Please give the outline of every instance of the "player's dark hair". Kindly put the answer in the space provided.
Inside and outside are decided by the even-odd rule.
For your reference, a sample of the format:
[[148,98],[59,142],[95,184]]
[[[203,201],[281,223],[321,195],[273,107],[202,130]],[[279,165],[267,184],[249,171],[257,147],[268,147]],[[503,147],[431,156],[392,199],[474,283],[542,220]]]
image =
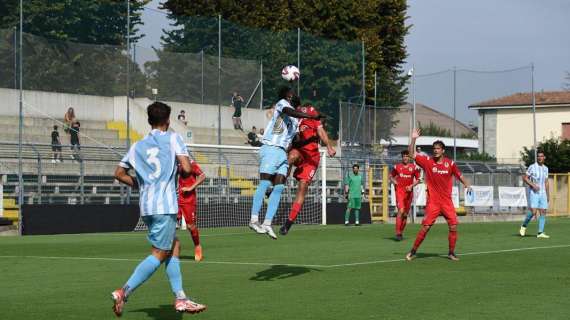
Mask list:
[[409,155],[409,151],[408,150],[404,150],[402,151],[401,152],[401,156],[408,155]]
[[57,124],[56,126],[55,124],[53,127],[53,130],[57,130],[58,128]]
[[147,107],[148,121],[151,126],[158,126],[163,125],[167,123],[169,119],[171,111],[171,107],[161,102],[154,102]]
[[537,157],[538,155],[539,154],[543,154],[541,155],[545,156],[545,152],[543,150],[539,149],[537,151]]
[[351,167],[355,168],[359,168],[359,165],[357,164],[355,164]]
[[291,88],[287,86],[282,86],[284,87],[279,88],[278,93],[278,98],[281,99],[286,99],[289,94],[292,93],[292,89]]
[[432,146],[435,147],[437,145],[438,145],[443,149],[445,149],[445,145],[443,141],[439,140],[435,140],[437,141],[433,142]]
[[301,101],[299,96],[297,95],[293,95],[291,99],[291,106],[294,108],[296,108],[301,105]]

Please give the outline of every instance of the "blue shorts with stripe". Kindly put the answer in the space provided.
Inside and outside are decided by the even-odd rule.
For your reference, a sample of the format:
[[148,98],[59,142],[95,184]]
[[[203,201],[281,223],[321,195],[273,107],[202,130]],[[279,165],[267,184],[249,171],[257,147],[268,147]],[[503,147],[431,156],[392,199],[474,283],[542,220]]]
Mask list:
[[288,168],[287,154],[284,149],[279,147],[268,145],[263,145],[260,149],[260,173],[271,174],[271,175],[278,174],[286,176]]
[[548,200],[546,194],[547,193],[536,193],[530,190],[529,195],[529,204],[530,208],[535,209],[547,209],[548,207]]
[[173,214],[162,214],[142,216],[142,218],[148,228],[148,233],[147,238],[153,247],[161,250],[168,251],[172,250],[173,243],[175,238],[177,218],[177,213]]

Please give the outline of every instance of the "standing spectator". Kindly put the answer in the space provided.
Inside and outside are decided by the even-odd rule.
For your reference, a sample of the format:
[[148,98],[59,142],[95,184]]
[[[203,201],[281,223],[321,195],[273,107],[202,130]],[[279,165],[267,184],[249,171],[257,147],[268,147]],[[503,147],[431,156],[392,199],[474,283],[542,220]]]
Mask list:
[[187,126],[187,122],[185,113],[184,109],[183,111],[182,109],[177,117],[178,120],[182,122],[185,126]]
[[51,134],[51,140],[53,156],[52,163],[61,162],[63,162],[62,152],[62,148],[57,125],[53,125],[53,130]]
[[79,150],[80,152],[80,142],[79,138],[80,122],[76,120],[71,124],[70,133],[70,141],[72,153],[71,157],[73,160],[80,161]]
[[255,126],[253,126],[251,131],[247,134],[248,142],[246,142],[252,146],[257,147],[263,146],[262,145],[262,144],[258,139],[257,130]]
[[232,118],[234,129],[243,131],[241,120],[242,111],[241,111],[244,101],[243,97],[242,97],[237,91],[233,93],[232,100],[232,106],[235,109]]
[[352,174],[349,174],[345,180],[345,193],[348,199],[347,209],[345,213],[345,225],[348,227],[351,210],[354,210],[355,216],[355,226],[360,226],[359,218],[361,206],[362,196],[364,192],[362,181],[362,177],[359,173],[359,164],[354,164],[352,168]]
[[70,132],[70,128],[72,124],[76,119],[75,112],[74,114],[74,109],[71,107],[70,106],[64,116],[64,132],[69,134]]

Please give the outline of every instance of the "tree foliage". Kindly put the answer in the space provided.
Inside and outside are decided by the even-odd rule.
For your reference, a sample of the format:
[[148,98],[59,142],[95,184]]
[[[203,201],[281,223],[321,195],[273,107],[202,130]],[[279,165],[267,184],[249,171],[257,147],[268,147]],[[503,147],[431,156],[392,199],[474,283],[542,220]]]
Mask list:
[[457,158],[458,160],[471,161],[496,161],[496,158],[489,154],[485,152],[481,153],[477,152],[463,152],[457,154]]
[[426,136],[445,137],[453,137],[451,130],[440,127],[432,122],[430,121],[429,125],[424,125],[423,126],[421,122],[418,122],[418,126],[421,131],[422,135]]
[[[546,158],[545,163],[548,167],[550,173],[566,173],[570,172],[570,140],[562,139],[552,137],[539,143],[538,150],[542,150],[545,154]],[[534,149],[532,148],[523,147],[523,151],[521,151],[521,158],[527,167],[528,166],[535,162]]]

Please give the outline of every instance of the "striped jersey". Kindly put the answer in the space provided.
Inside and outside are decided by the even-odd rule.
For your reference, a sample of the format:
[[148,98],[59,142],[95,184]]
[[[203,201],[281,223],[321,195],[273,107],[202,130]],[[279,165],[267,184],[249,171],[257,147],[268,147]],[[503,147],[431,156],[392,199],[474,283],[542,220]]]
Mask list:
[[546,193],[546,189],[545,185],[548,178],[548,167],[545,165],[540,165],[536,162],[528,167],[526,174],[534,184],[535,184],[541,189],[537,192],[529,188],[531,192],[540,193],[538,194]]
[[293,108],[287,100],[281,99],[276,105],[271,119],[266,128],[261,142],[265,145],[280,147],[286,150],[289,146],[297,131],[299,120],[283,113],[284,108]]
[[127,154],[124,156],[119,165],[127,169],[134,168],[139,185],[139,196],[140,212],[141,216],[168,214],[176,214],[178,211],[178,205],[176,189],[176,156],[181,155],[188,156],[188,151],[180,135],[172,132],[166,132],[154,129],[143,139],[133,144]]

